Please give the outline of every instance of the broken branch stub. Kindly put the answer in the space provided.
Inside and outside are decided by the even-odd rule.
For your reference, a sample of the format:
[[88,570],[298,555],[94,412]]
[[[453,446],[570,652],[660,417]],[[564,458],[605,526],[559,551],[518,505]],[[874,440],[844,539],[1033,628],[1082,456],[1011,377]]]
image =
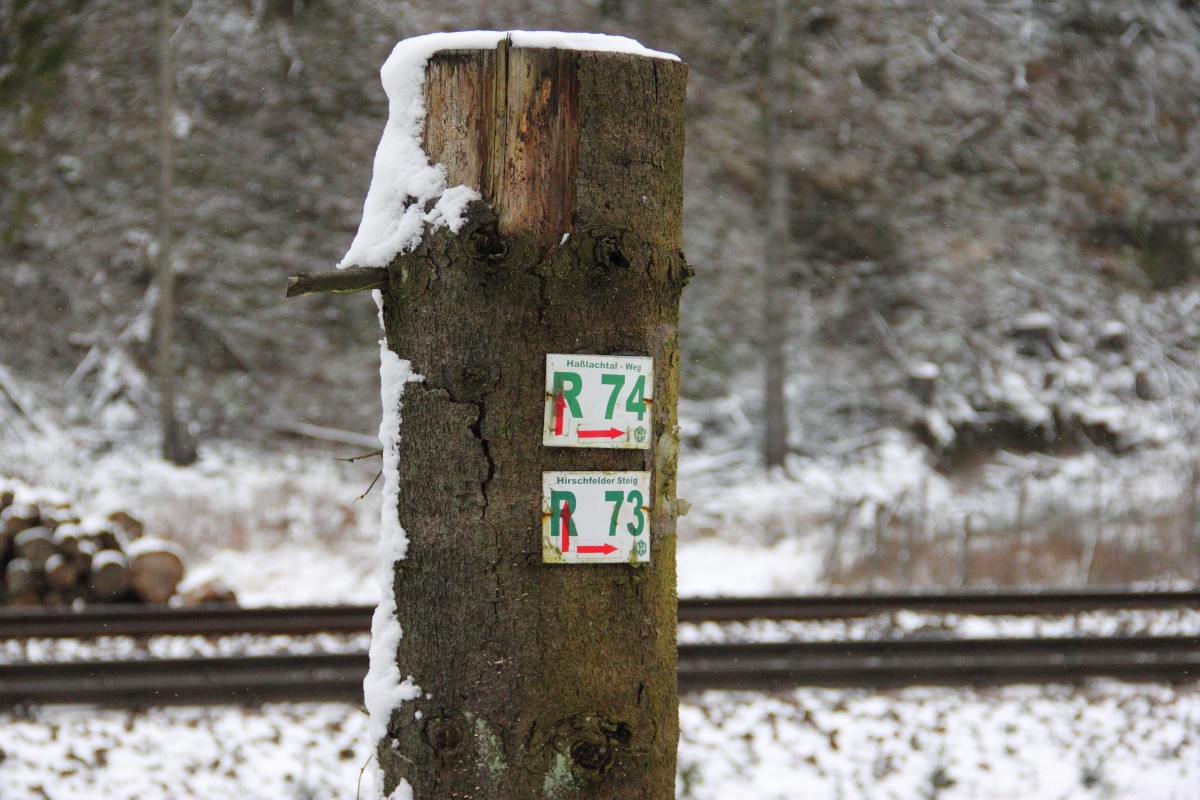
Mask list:
[[293,297],[319,293],[350,293],[381,288],[386,284],[388,272],[386,268],[358,267],[348,267],[327,272],[314,274],[299,273],[288,278],[286,296]]

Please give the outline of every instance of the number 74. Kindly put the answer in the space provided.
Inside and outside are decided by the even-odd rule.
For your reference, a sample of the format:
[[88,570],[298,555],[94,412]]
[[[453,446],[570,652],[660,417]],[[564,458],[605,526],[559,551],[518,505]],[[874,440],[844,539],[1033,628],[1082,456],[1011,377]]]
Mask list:
[[[630,391],[625,404],[625,411],[636,414],[639,422],[641,422],[647,410],[645,398],[646,375],[639,375]],[[605,411],[605,419],[613,419],[615,409],[619,394],[625,382],[625,375],[621,373],[604,373],[601,377],[601,383],[612,387]]]

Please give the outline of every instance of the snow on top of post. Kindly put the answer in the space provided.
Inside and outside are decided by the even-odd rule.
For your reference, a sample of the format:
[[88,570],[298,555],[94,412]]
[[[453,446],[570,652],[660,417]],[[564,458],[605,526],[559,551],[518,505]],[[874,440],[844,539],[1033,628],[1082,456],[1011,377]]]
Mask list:
[[411,250],[420,242],[426,225],[459,231],[467,203],[481,197],[476,189],[463,185],[448,187],[445,168],[431,162],[421,143],[426,110],[424,100],[425,65],[434,53],[445,50],[492,49],[507,37],[515,47],[628,53],[649,57],[678,60],[677,56],[648,49],[632,39],[604,34],[521,31],[469,31],[429,34],[399,41],[381,70],[382,83],[389,100],[389,117],[375,156],[372,181],[365,201],[361,222],[353,242],[338,266],[385,267],[398,254]]
[[[573,50],[624,53],[679,61],[677,55],[647,48],[635,40],[627,37],[592,33],[581,33],[546,31],[529,31],[515,30],[507,33],[516,47],[569,49]],[[441,34],[453,38],[457,34]],[[502,39],[506,34],[501,32],[499,35]],[[496,32],[473,32],[494,34]]]

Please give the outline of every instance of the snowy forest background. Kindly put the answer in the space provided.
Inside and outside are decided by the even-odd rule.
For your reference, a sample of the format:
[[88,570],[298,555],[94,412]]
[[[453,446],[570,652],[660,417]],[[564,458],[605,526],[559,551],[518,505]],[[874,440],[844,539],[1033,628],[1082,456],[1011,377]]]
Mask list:
[[[1084,2],[873,0],[794,4],[784,98],[768,90],[770,3],[522,0],[422,3],[381,0],[191,0],[175,3],[173,110],[177,400],[203,459],[190,473],[143,465],[158,452],[153,365],[158,148],[158,8],[109,0],[2,0],[0,21],[0,474],[92,499],[127,503],[154,528],[221,559],[222,548],[276,544],[293,535],[373,535],[375,510],[354,503],[376,466],[331,461],[362,450],[349,444],[304,449],[281,433],[300,424],[351,432],[367,443],[378,426],[378,323],[368,297],[282,298],[288,274],[329,270],[354,236],[387,109],[377,71],[397,39],[436,30],[471,28],[588,30],[628,35],[689,62],[685,243],[696,274],[683,299],[683,493],[696,508],[681,524],[681,589],[693,593],[784,591],[820,584],[855,586],[1192,581],[1200,575],[1195,437],[1200,416],[1200,296],[1196,196],[1200,183],[1200,7],[1190,0]],[[763,264],[787,264],[789,460],[781,471],[760,468]],[[734,569],[727,588],[688,579],[687,558],[718,563],[748,545],[764,555],[753,582]],[[767,170],[773,152],[787,172],[789,240],[768,239]],[[776,102],[788,124],[767,142],[766,111]]]
[[[245,605],[375,602],[379,517],[376,459],[337,461],[373,450],[379,415],[378,318],[367,296],[283,298],[287,275],[331,269],[356,231],[387,109],[377,72],[398,38],[471,27],[623,33],[688,61],[685,248],[696,275],[684,294],[680,493],[693,507],[679,522],[678,585],[681,596],[974,586],[1193,585],[1200,580],[1200,259],[1197,252],[1200,211],[1200,4],[1194,0],[810,0],[793,4],[784,62],[772,70],[773,3],[728,0],[172,0],[173,262],[178,415],[198,443],[199,461],[181,468],[161,459],[154,368],[159,156],[159,4],[109,0],[0,0],[0,495],[99,518],[120,509],[187,551],[186,595],[219,580]],[[1195,800],[1200,778],[1200,698],[1194,687],[1096,682],[1074,686],[697,692],[681,699],[678,798],[971,798]],[[0,710],[0,795],[9,798],[343,798],[355,796],[373,744],[356,703],[129,710],[45,706]],[[789,627],[680,625],[680,641],[1196,632],[1195,610],[1158,615],[1127,612],[1035,621],[905,614]],[[108,639],[97,642],[0,641],[0,662],[292,652],[311,645],[276,637]],[[763,469],[763,274],[767,265],[785,268],[788,457],[781,469]],[[771,237],[770,175],[786,177],[788,237]],[[366,637],[322,637],[314,648],[363,650]],[[786,122],[771,138],[771,108]]]

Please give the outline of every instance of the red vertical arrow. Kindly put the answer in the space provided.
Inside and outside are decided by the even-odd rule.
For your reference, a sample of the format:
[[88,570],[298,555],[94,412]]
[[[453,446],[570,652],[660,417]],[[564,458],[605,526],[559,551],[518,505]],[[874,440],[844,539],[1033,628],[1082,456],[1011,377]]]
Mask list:
[[565,555],[570,549],[570,509],[568,503],[564,500],[562,512],[560,516],[562,521],[561,541],[562,551]]
[[567,405],[564,397],[561,391],[556,395],[555,406],[556,411],[555,416],[555,435],[560,437],[563,433],[565,410]]

